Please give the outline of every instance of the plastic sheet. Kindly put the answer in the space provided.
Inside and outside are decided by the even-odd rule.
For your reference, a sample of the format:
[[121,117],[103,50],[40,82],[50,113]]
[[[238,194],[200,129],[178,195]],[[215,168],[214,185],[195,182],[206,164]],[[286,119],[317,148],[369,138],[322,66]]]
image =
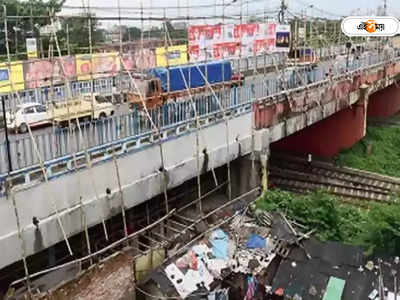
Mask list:
[[251,234],[246,244],[246,247],[250,249],[260,248],[263,249],[266,247],[266,240],[260,236],[255,234]]

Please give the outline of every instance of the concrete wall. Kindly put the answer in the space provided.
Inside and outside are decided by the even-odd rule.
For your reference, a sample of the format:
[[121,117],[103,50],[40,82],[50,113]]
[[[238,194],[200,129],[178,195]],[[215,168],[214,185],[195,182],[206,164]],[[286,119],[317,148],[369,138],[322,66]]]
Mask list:
[[[51,180],[48,184],[40,184],[24,190],[18,191],[15,195],[18,211],[24,237],[27,255],[33,254],[62,240],[62,233],[55,212],[55,202],[62,223],[68,236],[83,231],[83,225],[81,221],[81,208],[79,198],[81,194],[83,202],[83,209],[87,217],[88,226],[100,223],[102,218],[106,219],[122,211],[114,162],[111,160],[105,163],[94,166],[91,171],[87,169]],[[159,145],[156,145],[119,158],[118,163],[126,208],[131,208],[161,193],[163,180],[159,169],[161,165]],[[207,171],[212,167],[221,166],[228,161],[249,153],[251,148],[251,112],[229,120],[229,144],[230,157],[227,156],[226,141],[226,127],[224,121],[204,129],[200,135],[200,150],[207,148],[208,157],[209,161]],[[163,153],[169,180],[168,188],[179,186],[183,182],[196,176],[197,172],[196,153],[196,133],[194,131],[180,137],[165,141],[163,145]],[[0,242],[2,253],[0,260],[0,268],[21,259],[20,246],[17,233],[16,221],[11,199],[2,198],[0,202]],[[35,216],[40,220],[39,231],[36,231],[31,219]],[[111,197],[106,198],[106,188],[111,188]],[[203,166],[205,156],[201,155],[200,166]],[[96,201],[96,191],[100,199]]]
[[370,95],[369,99],[368,108],[368,117],[387,117],[391,116],[400,111],[400,88],[394,84],[384,89],[379,91],[378,91]]
[[331,116],[318,122],[317,123],[287,137],[270,145],[272,151],[281,151],[302,154],[312,153],[318,156],[325,157],[331,157],[338,154],[342,150],[350,147],[364,137],[365,133],[365,122],[366,114],[363,105],[353,105],[353,106],[342,110]]

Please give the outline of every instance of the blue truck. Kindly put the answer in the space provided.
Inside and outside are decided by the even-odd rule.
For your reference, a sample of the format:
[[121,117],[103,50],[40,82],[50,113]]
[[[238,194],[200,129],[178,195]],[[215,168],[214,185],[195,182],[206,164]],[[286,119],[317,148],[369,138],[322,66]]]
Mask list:
[[[232,72],[231,61],[214,61],[201,64],[191,64],[171,67],[167,68],[161,67],[154,68],[149,71],[147,79],[141,79],[136,81],[138,86],[136,90],[129,93],[128,98],[131,104],[135,104],[142,105],[142,100],[146,100],[146,107],[151,108],[162,105],[166,101],[171,98],[179,98],[187,94],[188,87],[192,94],[200,93],[208,89],[209,85],[214,89],[219,89],[227,85],[231,85],[240,84],[240,80],[236,80]],[[141,94],[144,99],[140,98]]]

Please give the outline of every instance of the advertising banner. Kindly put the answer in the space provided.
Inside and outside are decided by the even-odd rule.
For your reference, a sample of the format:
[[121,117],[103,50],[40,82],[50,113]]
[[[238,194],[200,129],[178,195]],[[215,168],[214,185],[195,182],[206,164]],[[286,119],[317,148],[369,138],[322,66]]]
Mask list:
[[260,26],[261,25],[256,23],[252,23],[250,24],[243,24],[235,25],[234,28],[234,38],[239,41],[242,40],[243,43],[243,38],[247,38],[251,39],[255,37],[259,32]]
[[134,68],[139,70],[150,69],[156,67],[156,58],[155,51],[151,49],[137,49],[133,54],[134,64]]
[[156,49],[156,54],[157,66],[160,67],[173,66],[178,65],[185,64],[188,62],[187,55],[187,46],[185,45],[178,45],[174,46],[171,46],[166,49],[165,47],[161,47]]
[[213,52],[213,58],[217,60],[220,59],[225,59],[233,57],[239,57],[240,55],[240,43],[236,42],[226,42],[224,43],[218,43],[214,45]]
[[37,60],[27,61],[23,63],[23,67],[25,83],[25,87],[28,89],[51,85],[51,83],[56,84],[64,83],[65,79],[64,76],[64,72],[67,79],[70,80],[74,80],[76,75],[75,57],[71,56],[66,56],[59,59],[59,58],[52,60]]
[[127,53],[125,53],[122,55],[122,59],[123,63],[121,65],[121,70],[125,71],[126,70],[130,71],[134,69],[135,63],[135,61],[133,57],[131,52]]
[[78,80],[88,80],[92,78],[97,78],[113,76],[117,74],[120,69],[120,63],[118,53],[114,52],[115,53],[101,53],[93,54],[93,57],[89,54],[80,55],[76,55],[76,72]]
[[208,46],[212,45],[217,41],[221,41],[222,39],[222,25],[196,25],[194,26],[189,26],[188,29],[188,36],[189,44],[196,44],[200,46],[200,48],[204,48]]
[[189,52],[190,60],[191,62],[208,61],[214,59],[214,48],[213,50],[215,44],[224,42],[222,34],[222,25],[197,25],[188,27]]
[[118,54],[118,52],[115,52],[111,53],[103,53],[93,54],[93,61],[92,59],[94,78],[105,77],[116,76],[120,69],[120,62]]
[[274,51],[275,49],[275,42],[276,42],[275,38],[265,38],[267,39],[254,40],[254,46],[253,51],[254,49],[254,55],[261,55],[265,53],[269,53]]
[[276,30],[276,51],[284,52],[288,52],[289,51],[290,41],[290,25],[277,25]]
[[124,63],[124,67],[122,64],[120,67],[124,72],[127,68],[129,71],[138,70],[144,70],[154,68],[157,66],[156,63],[156,58],[155,51],[151,49],[134,49],[136,50],[132,50],[128,53],[123,54],[122,59]]
[[188,51],[190,59],[190,62],[197,62],[206,61],[210,61],[214,59],[213,46],[212,46],[205,48],[201,48],[200,45],[189,45]]
[[[276,35],[278,23],[252,23],[248,24],[211,25],[191,26],[188,28],[189,48],[188,50],[190,62],[196,62],[217,59],[237,58],[242,57],[248,57],[276,51]],[[289,34],[287,45],[289,44],[290,30],[290,26],[280,28],[280,36]],[[279,46],[279,51],[285,50],[288,51],[288,46],[284,43],[285,39]]]
[[37,40],[34,38],[27,38],[26,41],[26,46],[28,59],[35,58],[37,58]]
[[14,90],[23,90],[24,88],[24,80],[22,62],[20,61],[16,61],[18,62],[12,62],[11,65],[11,77],[6,63],[1,63],[0,66],[0,93],[8,93],[13,91],[11,84],[11,80],[12,80],[14,88]]
[[77,55],[75,56],[76,60],[76,70],[77,80],[87,80],[91,79],[90,72],[91,74],[92,68],[91,55],[89,54],[84,54],[82,55]]

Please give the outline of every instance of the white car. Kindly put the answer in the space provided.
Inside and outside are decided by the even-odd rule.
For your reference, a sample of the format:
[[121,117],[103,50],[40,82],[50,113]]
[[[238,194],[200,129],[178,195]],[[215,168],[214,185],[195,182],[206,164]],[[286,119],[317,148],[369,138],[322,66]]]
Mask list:
[[46,106],[39,103],[25,103],[17,106],[16,112],[7,112],[6,114],[7,124],[7,128],[16,132],[25,133],[28,131],[28,124],[30,127],[41,126],[41,125],[52,124],[47,112]]

